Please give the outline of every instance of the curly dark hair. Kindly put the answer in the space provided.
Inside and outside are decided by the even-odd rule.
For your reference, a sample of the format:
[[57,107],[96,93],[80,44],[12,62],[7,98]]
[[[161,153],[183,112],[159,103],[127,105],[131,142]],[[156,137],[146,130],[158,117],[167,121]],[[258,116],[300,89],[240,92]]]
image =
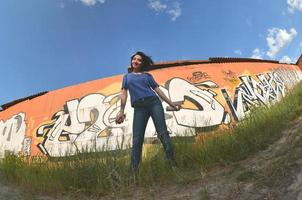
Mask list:
[[154,63],[150,56],[146,55],[144,52],[138,51],[136,53],[131,56],[130,63],[130,68],[129,66],[128,71],[129,73],[133,71],[132,62],[133,57],[137,55],[141,56],[142,58],[142,66],[140,70],[140,71],[144,71],[148,70],[148,68],[152,66]]

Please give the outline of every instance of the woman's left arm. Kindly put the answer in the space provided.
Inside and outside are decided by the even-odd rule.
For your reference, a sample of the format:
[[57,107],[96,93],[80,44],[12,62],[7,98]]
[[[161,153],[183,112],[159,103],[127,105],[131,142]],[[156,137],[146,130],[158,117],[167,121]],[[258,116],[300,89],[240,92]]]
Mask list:
[[154,90],[158,95],[158,96],[172,107],[176,109],[177,110],[179,110],[179,106],[170,100],[162,91],[159,87],[155,87],[157,88],[154,88]]

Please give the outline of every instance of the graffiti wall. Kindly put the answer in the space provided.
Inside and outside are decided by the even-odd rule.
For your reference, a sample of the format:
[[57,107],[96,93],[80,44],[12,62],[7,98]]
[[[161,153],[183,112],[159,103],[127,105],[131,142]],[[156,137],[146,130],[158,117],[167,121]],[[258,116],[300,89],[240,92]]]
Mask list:
[[[52,91],[32,99],[20,102],[0,112],[0,158],[7,152],[28,156],[43,155],[53,157],[73,155],[80,152],[103,151],[131,148],[133,111],[129,98],[125,109],[126,119],[123,124],[115,124],[115,117],[120,108],[120,92],[122,75],[112,77],[96,80]],[[302,72],[297,65],[262,62],[199,63],[164,67],[149,71],[159,84],[162,91],[173,101],[183,101],[182,109],[176,112],[170,111],[165,111],[165,117],[171,136],[178,136],[195,135],[196,128],[220,126],[239,121],[248,115],[252,107],[272,104],[282,99],[290,89],[302,79]],[[151,139],[156,137],[156,132],[151,118],[148,123],[145,137]],[[164,107],[168,106],[165,102],[161,102]]]

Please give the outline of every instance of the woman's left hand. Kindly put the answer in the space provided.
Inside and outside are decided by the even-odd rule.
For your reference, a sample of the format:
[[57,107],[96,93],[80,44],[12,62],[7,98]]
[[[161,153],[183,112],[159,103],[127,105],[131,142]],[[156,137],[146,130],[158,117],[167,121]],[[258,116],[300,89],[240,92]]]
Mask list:
[[171,102],[170,106],[174,108],[176,110],[174,111],[178,111],[182,108],[181,107],[178,103],[172,102]]

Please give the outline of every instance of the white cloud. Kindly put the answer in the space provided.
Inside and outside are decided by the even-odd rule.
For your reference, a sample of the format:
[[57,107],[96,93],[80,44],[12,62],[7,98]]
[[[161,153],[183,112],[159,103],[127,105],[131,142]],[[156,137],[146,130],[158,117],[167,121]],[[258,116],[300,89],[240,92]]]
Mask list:
[[251,58],[258,59],[263,59],[264,54],[263,50],[262,52],[259,48],[257,48],[253,50]]
[[238,55],[242,55],[242,51],[239,49],[237,50],[235,50],[234,53]]
[[287,56],[283,56],[280,60],[279,62],[282,63],[287,63],[288,64],[293,63],[293,62],[291,58]]
[[289,7],[288,6],[288,10],[290,13],[294,13],[295,9],[296,10],[302,11],[302,0],[287,0],[287,3]]
[[180,4],[179,2],[174,2],[172,8],[166,12],[173,17],[170,19],[173,21],[174,21],[181,15],[181,11]]
[[[164,3],[160,0],[147,0],[149,1],[148,5],[150,9],[156,12],[156,14],[162,13],[163,12],[171,16],[171,20],[174,21],[181,15],[181,10],[180,3],[177,1],[175,1],[169,4],[165,3]],[[168,0],[164,1],[167,2],[167,1]]]
[[[84,5],[89,6],[93,6],[97,3],[102,3],[100,4],[105,3],[105,0],[80,0]],[[77,1],[79,0],[75,0]]]
[[167,7],[167,5],[162,3],[160,0],[149,0],[149,4],[148,4],[150,8],[156,12],[160,12],[164,11]]
[[280,51],[290,43],[297,34],[297,31],[293,28],[290,29],[289,32],[287,30],[283,29],[275,28],[273,28],[268,30],[268,34],[266,40],[267,40],[267,44],[269,48],[269,49],[266,54],[268,56],[271,58],[275,57]]

